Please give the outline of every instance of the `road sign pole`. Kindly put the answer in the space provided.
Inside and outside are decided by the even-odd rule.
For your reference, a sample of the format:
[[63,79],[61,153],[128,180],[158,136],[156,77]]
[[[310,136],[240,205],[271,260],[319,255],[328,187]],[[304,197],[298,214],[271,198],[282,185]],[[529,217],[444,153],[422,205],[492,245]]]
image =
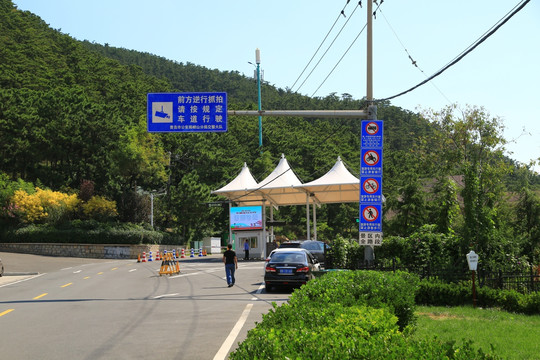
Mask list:
[[[377,120],[377,109],[375,105],[373,105],[373,84],[372,57],[372,15],[373,13],[372,8],[373,2],[372,0],[368,0],[367,5],[367,74],[366,83],[367,87],[366,91],[368,104],[368,113],[367,120]],[[375,258],[373,245],[364,246],[364,260],[369,264],[373,263]]]

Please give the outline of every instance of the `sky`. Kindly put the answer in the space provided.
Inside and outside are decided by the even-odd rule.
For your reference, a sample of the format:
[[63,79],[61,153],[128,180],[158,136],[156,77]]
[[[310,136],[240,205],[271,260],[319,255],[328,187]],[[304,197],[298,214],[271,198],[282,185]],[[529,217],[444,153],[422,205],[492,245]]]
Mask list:
[[[260,48],[261,60],[260,67],[264,75],[264,81],[281,89],[291,89],[305,95],[324,97],[332,93],[349,94],[357,100],[366,96],[366,38],[367,0],[359,8],[358,1],[300,0],[230,0],[187,1],[183,0],[99,0],[85,1],[63,0],[13,0],[17,8],[35,13],[52,27],[77,39],[150,53],[182,63],[191,63],[213,69],[238,72],[253,77],[256,49]],[[492,117],[500,117],[505,127],[504,134],[508,157],[525,164],[540,158],[540,1],[533,0],[491,36],[463,59],[430,82],[413,91],[391,100],[391,104],[411,111],[440,110],[454,102],[463,109],[468,105],[484,107]],[[436,1],[418,0],[399,1],[387,0],[380,3],[373,24],[373,96],[378,99],[394,96],[418,84],[448,64],[514,9],[523,0],[473,0]],[[287,110],[265,108],[263,92],[262,108],[268,110]],[[413,65],[409,54],[418,66]]]

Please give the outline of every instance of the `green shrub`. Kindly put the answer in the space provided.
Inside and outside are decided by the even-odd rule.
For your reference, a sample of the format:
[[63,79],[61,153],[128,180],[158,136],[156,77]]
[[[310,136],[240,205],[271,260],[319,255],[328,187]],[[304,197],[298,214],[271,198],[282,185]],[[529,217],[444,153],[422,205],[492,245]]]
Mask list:
[[[468,304],[472,306],[473,302],[472,282],[468,281],[457,283],[445,283],[439,280],[432,280],[424,279],[419,282],[416,297],[416,303],[422,305],[445,306],[459,306]],[[528,314],[540,314],[540,293],[536,292],[525,294],[512,290],[502,290],[476,286],[476,292],[477,306],[489,308],[500,308],[506,311]]]
[[358,271],[330,272],[315,281],[311,281],[302,287],[302,291],[293,293],[289,301],[291,305],[299,307],[312,302],[325,306],[332,303],[338,303],[345,307],[349,306],[364,305],[379,308],[387,307],[398,317],[398,324],[402,329],[414,322],[415,296],[418,280],[417,276],[406,272],[387,273],[371,271]]
[[59,227],[55,227],[49,224],[34,224],[26,226],[22,228],[10,230],[2,234],[2,242],[53,243],[74,243],[97,244],[164,244],[168,245],[181,243],[179,237],[172,234],[149,230],[140,225],[123,223],[100,223],[94,220],[84,221],[76,220]]
[[[437,339],[417,340],[400,331],[397,316],[392,313],[391,309],[396,307],[396,301],[391,297],[404,290],[401,286],[407,283],[413,288],[405,291],[414,293],[415,279],[407,274],[382,274],[381,278],[374,273],[363,271],[348,271],[331,273],[311,281],[300,289],[294,292],[288,303],[278,307],[274,303],[274,308],[264,315],[262,322],[248,332],[247,337],[231,355],[229,359],[326,359],[330,360],[355,359],[496,359],[496,357],[473,349],[469,341],[458,347],[455,342],[443,342]],[[368,285],[357,287],[353,280],[360,280]],[[352,297],[347,295],[347,287],[353,293]],[[371,306],[366,303],[376,304],[377,308]],[[315,293],[322,292],[320,297]],[[387,291],[388,287],[394,290]]]

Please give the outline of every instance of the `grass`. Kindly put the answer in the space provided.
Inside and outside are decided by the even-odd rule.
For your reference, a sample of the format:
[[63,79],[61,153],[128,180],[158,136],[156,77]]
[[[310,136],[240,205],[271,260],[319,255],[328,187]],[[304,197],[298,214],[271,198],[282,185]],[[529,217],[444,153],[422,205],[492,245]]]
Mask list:
[[540,359],[540,315],[532,316],[510,313],[494,309],[485,309],[469,307],[437,307],[417,306],[417,312],[418,318],[416,330],[413,336],[417,338],[431,338],[435,335],[442,340],[453,340],[461,344],[465,340],[472,340],[475,347],[480,348],[485,352],[493,353],[505,359]]

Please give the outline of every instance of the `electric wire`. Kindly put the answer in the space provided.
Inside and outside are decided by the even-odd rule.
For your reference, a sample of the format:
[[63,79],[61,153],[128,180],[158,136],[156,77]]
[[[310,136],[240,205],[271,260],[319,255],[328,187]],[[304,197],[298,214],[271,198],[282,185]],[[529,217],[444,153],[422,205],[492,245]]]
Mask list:
[[[381,9],[380,8],[380,12],[388,26],[391,30],[398,41],[399,42],[406,53],[412,64],[415,67],[423,74],[425,78],[428,78],[427,74],[424,71],[418,64],[419,63],[415,60],[413,58],[403,43],[394,29],[391,25]],[[446,95],[440,90],[434,82],[431,82],[432,85],[441,95],[443,97],[447,100],[449,104],[452,104],[452,100],[451,102]]]
[[340,63],[362,33],[367,26],[367,23],[358,34],[351,44],[344,53],[322,82],[312,94],[311,96],[312,98],[323,85]]
[[298,92],[309,78],[320,63],[324,58],[335,42],[345,27],[353,16],[356,11],[360,5],[362,3],[360,2],[359,2],[351,14],[347,19],[347,20],[333,40],[321,57],[299,87],[296,91]]
[[508,13],[477,40],[461,53],[457,56],[449,63],[432,75],[425,80],[414,86],[409,89],[395,95],[382,99],[374,100],[374,102],[378,102],[387,101],[396,98],[412,91],[432,80],[441,74],[449,68],[457,63],[481,44],[490,37],[501,27],[515,15],[524,8],[524,6],[531,0],[524,0],[520,3],[519,3]]
[[[331,75],[352,47],[359,37],[367,27],[367,22],[355,38],[335,65],[316,90],[312,93],[311,97],[313,97]],[[373,13],[374,17],[376,13],[379,9],[383,2],[382,0],[378,5],[376,9]],[[359,5],[361,5],[361,2],[359,2]]]
[[350,0],[347,0],[346,4],[338,15],[334,23],[331,27],[315,52],[309,61],[300,74],[291,87],[291,91],[293,89],[296,84],[302,76],[311,63],[322,46],[330,34],[341,17],[341,16],[345,16],[344,11],[348,4],[349,4]]

